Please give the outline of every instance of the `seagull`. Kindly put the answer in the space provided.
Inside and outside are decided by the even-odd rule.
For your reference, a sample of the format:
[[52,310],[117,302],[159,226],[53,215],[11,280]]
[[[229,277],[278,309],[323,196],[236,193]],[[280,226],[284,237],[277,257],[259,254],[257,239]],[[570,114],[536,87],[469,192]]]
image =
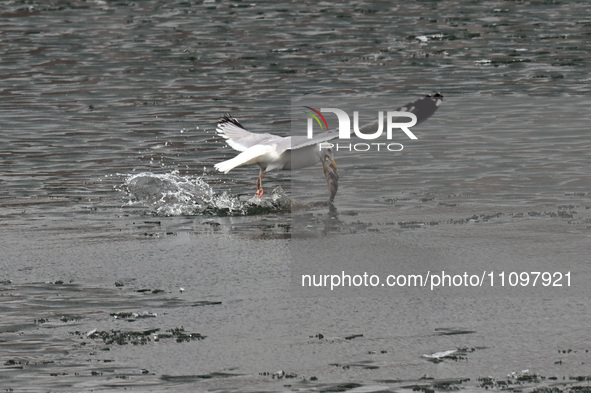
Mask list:
[[[254,133],[245,129],[237,119],[229,115],[224,115],[219,119],[216,130],[219,136],[225,139],[227,144],[240,153],[233,158],[214,165],[215,169],[221,172],[226,173],[239,166],[252,165],[259,165],[260,172],[256,182],[257,189],[256,196],[260,198],[263,194],[262,179],[266,172],[279,169],[288,170],[294,170],[310,166],[320,162],[329,187],[329,202],[332,203],[338,189],[338,180],[337,165],[332,156],[332,148],[325,148],[322,144],[339,136],[339,131],[329,131],[310,138],[303,136],[280,136],[267,133]],[[424,97],[400,107],[396,111],[413,113],[417,119],[416,126],[432,116],[443,101],[443,97],[439,92]],[[361,131],[377,127],[377,121],[361,128]]]

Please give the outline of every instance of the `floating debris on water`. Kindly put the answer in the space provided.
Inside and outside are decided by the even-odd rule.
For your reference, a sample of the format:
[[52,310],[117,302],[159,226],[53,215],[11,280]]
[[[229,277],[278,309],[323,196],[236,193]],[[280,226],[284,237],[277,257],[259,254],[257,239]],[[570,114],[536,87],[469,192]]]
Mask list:
[[145,311],[147,312],[138,313],[134,312],[127,312],[111,313],[110,315],[114,317],[116,319],[123,319],[129,322],[133,322],[137,319],[148,318],[154,318],[158,316],[158,314],[149,312]]
[[359,337],[363,337],[363,334],[355,334],[347,336],[344,338],[347,340],[351,340]]
[[440,335],[456,335],[471,334],[476,333],[476,331],[456,328],[436,328],[435,331]]
[[431,354],[424,354],[420,357],[425,358],[425,359],[434,363],[439,363],[445,360],[452,360],[456,361],[463,360],[468,360],[467,356],[468,354],[476,351],[477,350],[484,349],[487,347],[460,347],[455,349],[442,351]]
[[161,380],[169,382],[182,383],[193,383],[198,381],[211,379],[218,378],[225,378],[238,377],[244,374],[237,374],[222,372],[212,372],[207,374],[191,375],[177,375],[179,376],[167,375],[165,374],[161,376]]
[[[120,345],[132,344],[135,345],[145,345],[152,341],[157,342],[166,339],[174,339],[177,343],[204,339],[207,338],[199,333],[187,333],[183,327],[166,330],[166,333],[157,333],[161,330],[158,328],[136,331],[123,331],[119,330],[101,331],[94,329],[88,332],[85,336],[93,340],[100,339],[107,345],[115,344]],[[78,336],[82,336],[81,332],[76,331],[69,334]]]
[[222,303],[222,301],[197,301],[190,305],[193,307],[203,306],[212,305],[221,305]]
[[155,294],[164,293],[165,291],[161,289],[155,289],[144,288],[136,290],[136,292],[141,293],[150,293]]
[[432,393],[437,390],[441,391],[460,390],[460,388],[456,385],[460,385],[471,380],[469,378],[449,379],[440,379],[436,380],[430,377],[425,376],[421,378],[420,377],[420,381],[429,381],[429,383],[420,383],[409,385],[402,386],[403,389],[412,389],[412,391],[421,391],[427,393]]
[[455,349],[451,350],[448,350],[436,352],[432,354],[423,354],[422,357],[427,359],[427,360],[435,362],[439,362],[443,359],[450,356],[451,355],[456,353],[458,351]]

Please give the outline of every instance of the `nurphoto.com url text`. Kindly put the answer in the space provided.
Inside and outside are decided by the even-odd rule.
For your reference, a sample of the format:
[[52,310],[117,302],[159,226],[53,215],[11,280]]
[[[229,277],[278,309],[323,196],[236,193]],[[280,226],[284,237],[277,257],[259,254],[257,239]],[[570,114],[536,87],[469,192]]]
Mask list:
[[512,272],[502,271],[498,272],[486,270],[478,274],[470,274],[466,272],[458,274],[450,274],[443,270],[439,272],[428,271],[422,274],[390,274],[386,276],[364,272],[360,274],[349,274],[342,270],[340,274],[301,274],[301,287],[313,287],[330,288],[331,291],[337,288],[360,287],[416,287],[427,288],[432,291],[442,288],[465,287],[571,287],[571,272],[550,272],[534,271]]

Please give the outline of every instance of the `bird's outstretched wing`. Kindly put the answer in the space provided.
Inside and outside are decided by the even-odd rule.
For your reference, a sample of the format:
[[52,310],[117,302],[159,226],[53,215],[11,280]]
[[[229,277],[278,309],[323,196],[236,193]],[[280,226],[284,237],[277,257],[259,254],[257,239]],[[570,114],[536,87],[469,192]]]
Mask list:
[[[415,126],[423,122],[433,115],[441,104],[443,100],[443,95],[436,93],[432,95],[430,94],[415,101],[407,104],[395,110],[401,112],[412,112],[417,118],[417,122]],[[291,149],[293,150],[328,141],[336,138],[340,135],[338,130],[335,130],[315,135],[314,137],[309,139],[304,136],[293,136]],[[375,131],[379,125],[377,120],[372,123],[365,125],[360,128],[360,132],[366,132],[370,130]],[[399,122],[404,122],[408,121],[408,117],[398,119]],[[396,123],[396,118],[392,120]]]
[[290,158],[282,154],[291,147],[291,137],[283,137],[266,133],[253,133],[247,130],[240,124],[238,120],[228,115],[224,115],[218,122],[217,133],[225,139],[229,146],[242,153],[231,159],[215,164],[215,168],[219,171],[226,173],[234,168],[239,166],[256,164],[265,169],[274,169],[283,167]]
[[266,133],[254,133],[247,130],[240,124],[238,120],[228,115],[224,115],[219,119],[216,131],[219,135],[225,139],[227,144],[234,149],[242,152],[256,145],[266,145],[279,144],[286,138]]
[[413,102],[407,104],[396,110],[397,111],[405,111],[412,112],[417,118],[417,122],[415,126],[421,123],[426,120],[434,114],[443,101],[443,95],[439,93],[431,94],[424,97]]

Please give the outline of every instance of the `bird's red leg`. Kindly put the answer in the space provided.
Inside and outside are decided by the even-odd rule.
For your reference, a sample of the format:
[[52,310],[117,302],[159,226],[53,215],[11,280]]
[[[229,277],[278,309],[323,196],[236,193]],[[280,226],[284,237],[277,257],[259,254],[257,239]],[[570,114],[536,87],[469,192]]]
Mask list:
[[257,195],[260,199],[261,198],[264,192],[262,186],[262,179],[265,174],[265,170],[261,170],[258,178],[256,184],[257,188],[256,197]]

